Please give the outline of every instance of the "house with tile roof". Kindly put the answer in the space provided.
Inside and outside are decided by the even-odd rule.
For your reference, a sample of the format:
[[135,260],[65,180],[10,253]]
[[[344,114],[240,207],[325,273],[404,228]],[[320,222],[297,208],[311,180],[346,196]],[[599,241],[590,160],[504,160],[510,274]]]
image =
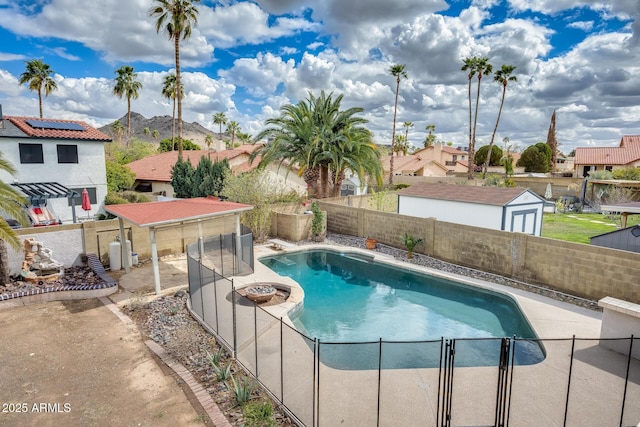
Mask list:
[[529,189],[501,187],[483,187],[460,185],[417,183],[398,192],[398,214],[424,218],[434,218],[440,221],[512,232],[521,232],[537,236],[541,235],[544,200]]
[[610,170],[636,167],[640,167],[640,135],[626,135],[621,138],[620,143],[618,147],[582,147],[576,148],[574,163],[574,168],[576,177],[581,178],[587,177],[591,171],[600,170]]
[[[171,171],[178,158],[178,151],[170,151],[141,159],[127,164],[131,171],[137,175],[134,185],[134,190],[154,195],[173,197],[174,193],[171,184]],[[250,171],[256,168],[260,161],[259,157],[250,162],[250,155],[259,148],[260,144],[245,144],[234,149],[221,151],[205,150],[183,150],[183,159],[190,162],[195,169],[203,156],[208,157],[212,162],[227,160],[233,173],[238,174]],[[268,167],[266,168],[271,180],[281,185],[290,185],[295,173],[287,174],[285,168]],[[306,189],[305,181],[300,180],[303,184],[297,183],[296,190],[302,185],[302,190]]]
[[[394,175],[415,176],[440,177],[455,173],[466,173],[468,166],[468,156],[466,152],[456,148],[437,143],[419,150],[410,155],[402,156],[394,156]],[[391,156],[382,156],[381,160],[386,176],[390,171],[390,160]]]
[[[17,173],[14,177],[4,172],[0,172],[0,179],[11,184],[17,184],[19,189],[30,187],[25,184],[58,183],[56,187],[75,191],[77,196],[74,200],[57,193],[58,198],[46,197],[49,186],[39,187],[45,196],[41,201],[63,222],[72,222],[75,218],[90,217],[102,210],[107,187],[104,144],[111,141],[110,137],[82,121],[50,119],[0,115],[0,149],[4,158],[15,167]],[[86,188],[90,195],[91,211],[82,211],[81,192]]]

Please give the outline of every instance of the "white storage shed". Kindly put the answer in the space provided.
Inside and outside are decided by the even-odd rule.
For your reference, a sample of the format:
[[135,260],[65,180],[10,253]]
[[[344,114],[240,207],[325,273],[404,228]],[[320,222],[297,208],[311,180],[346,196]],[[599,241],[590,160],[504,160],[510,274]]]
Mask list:
[[521,232],[537,236],[541,234],[544,199],[528,189],[495,187],[482,187],[459,185],[418,183],[398,192],[398,214],[426,218],[436,218],[437,220],[504,231]]

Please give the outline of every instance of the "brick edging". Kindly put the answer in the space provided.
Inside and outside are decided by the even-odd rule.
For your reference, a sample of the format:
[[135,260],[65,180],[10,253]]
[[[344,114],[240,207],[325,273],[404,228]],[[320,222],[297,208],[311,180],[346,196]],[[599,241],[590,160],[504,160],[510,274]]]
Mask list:
[[152,352],[153,351],[161,360],[177,374],[191,390],[213,423],[217,427],[232,427],[227,419],[217,405],[213,400],[210,395],[185,367],[179,363],[172,357],[158,344],[150,339],[144,342]]
[[69,285],[53,287],[47,287],[43,289],[33,289],[26,291],[22,291],[5,294],[0,295],[0,301],[2,301],[29,296],[64,291],[79,291],[96,290],[110,288],[118,285],[117,281],[107,274],[103,266],[99,260],[96,254],[87,254],[87,265],[101,278],[104,283],[89,285]]

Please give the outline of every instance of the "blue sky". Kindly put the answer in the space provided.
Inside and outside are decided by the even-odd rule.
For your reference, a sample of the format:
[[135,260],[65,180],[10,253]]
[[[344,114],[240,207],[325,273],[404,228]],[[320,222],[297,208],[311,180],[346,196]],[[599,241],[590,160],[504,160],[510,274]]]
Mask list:
[[[286,0],[228,1],[199,3],[199,21],[189,41],[182,43],[183,77],[185,85],[184,120],[195,121],[217,132],[210,117],[222,110],[246,132],[258,133],[267,118],[277,115],[281,106],[305,98],[308,91],[344,94],[343,107],[361,106],[378,143],[390,143],[395,81],[387,72],[392,64],[406,64],[408,79],[401,81],[398,122],[413,121],[408,140],[419,147],[426,136],[425,125],[435,124],[437,138],[463,147],[468,140],[467,78],[460,68],[464,57],[475,55],[488,57],[496,70],[503,64],[515,65],[518,81],[509,85],[496,141],[506,137],[520,149],[545,139],[552,110],[557,109],[557,135],[563,151],[587,145],[617,145],[624,134],[640,134],[640,23],[633,20],[640,15],[639,0],[446,0],[351,0]],[[126,101],[112,96],[114,70],[125,64],[133,66],[144,86],[132,109],[148,117],[171,114],[171,104],[160,95],[163,77],[173,68],[173,44],[163,35],[156,34],[153,18],[147,16],[153,0],[116,0],[86,1],[80,9],[76,0],[0,1],[0,101],[5,115],[38,115],[37,95],[17,83],[27,60],[40,57],[53,68],[59,89],[44,100],[45,117],[79,119],[100,127],[126,114]],[[478,145],[488,144],[500,104],[501,86],[487,78],[483,80],[478,127]]]

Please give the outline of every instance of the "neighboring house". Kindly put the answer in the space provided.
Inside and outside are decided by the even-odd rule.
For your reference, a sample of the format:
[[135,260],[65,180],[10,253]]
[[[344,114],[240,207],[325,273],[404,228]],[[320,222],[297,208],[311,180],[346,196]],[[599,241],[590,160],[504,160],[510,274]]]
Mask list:
[[398,192],[398,214],[426,218],[435,218],[440,221],[448,222],[505,231],[520,232],[540,236],[541,232],[544,200],[528,189],[496,187],[482,187],[458,185],[417,183]]
[[[438,177],[453,173],[466,173],[468,169],[468,157],[467,153],[459,149],[439,144],[435,144],[417,151],[410,155],[402,156],[394,156],[394,175],[415,176],[425,176]],[[382,156],[381,160],[386,176],[390,171],[390,160],[391,156]]]
[[[15,167],[17,174],[13,177],[3,171],[0,177],[5,182],[19,185],[17,188],[24,192],[27,187],[43,194],[50,193],[41,200],[62,222],[72,222],[74,215],[71,205],[75,205],[76,218],[94,216],[102,208],[107,189],[104,143],[112,141],[108,136],[85,123],[79,121],[7,116],[0,118],[0,149],[5,159]],[[91,211],[82,210],[81,192],[85,188],[89,191]],[[68,196],[67,190],[75,191],[77,195],[73,203]],[[58,183],[53,185],[34,186],[26,184],[41,184],[43,183]],[[56,188],[54,195],[50,188]]]
[[[131,171],[136,174],[136,180],[134,184],[134,190],[145,193],[173,197],[174,193],[171,184],[171,171],[178,158],[178,151],[170,151],[141,159],[127,164]],[[214,162],[226,159],[233,173],[238,174],[250,171],[256,168],[260,161],[259,157],[250,162],[249,157],[256,150],[262,146],[258,144],[254,145],[247,144],[231,150],[216,151],[202,150],[183,150],[183,160],[189,160],[195,169],[202,157],[207,156]],[[277,186],[285,191],[289,189],[299,192],[307,189],[302,178],[300,183],[292,184],[293,176],[298,176],[294,171],[288,175],[285,166],[281,168],[273,167],[266,168],[270,180]]]
[[357,175],[353,175],[343,180],[340,191],[340,196],[344,196],[355,195],[357,196],[362,195],[366,195],[368,191],[368,186],[366,183],[363,185]]
[[581,178],[587,177],[590,171],[621,169],[640,166],[640,135],[626,135],[621,138],[620,143],[618,147],[584,147],[576,148],[574,163],[576,177]]

